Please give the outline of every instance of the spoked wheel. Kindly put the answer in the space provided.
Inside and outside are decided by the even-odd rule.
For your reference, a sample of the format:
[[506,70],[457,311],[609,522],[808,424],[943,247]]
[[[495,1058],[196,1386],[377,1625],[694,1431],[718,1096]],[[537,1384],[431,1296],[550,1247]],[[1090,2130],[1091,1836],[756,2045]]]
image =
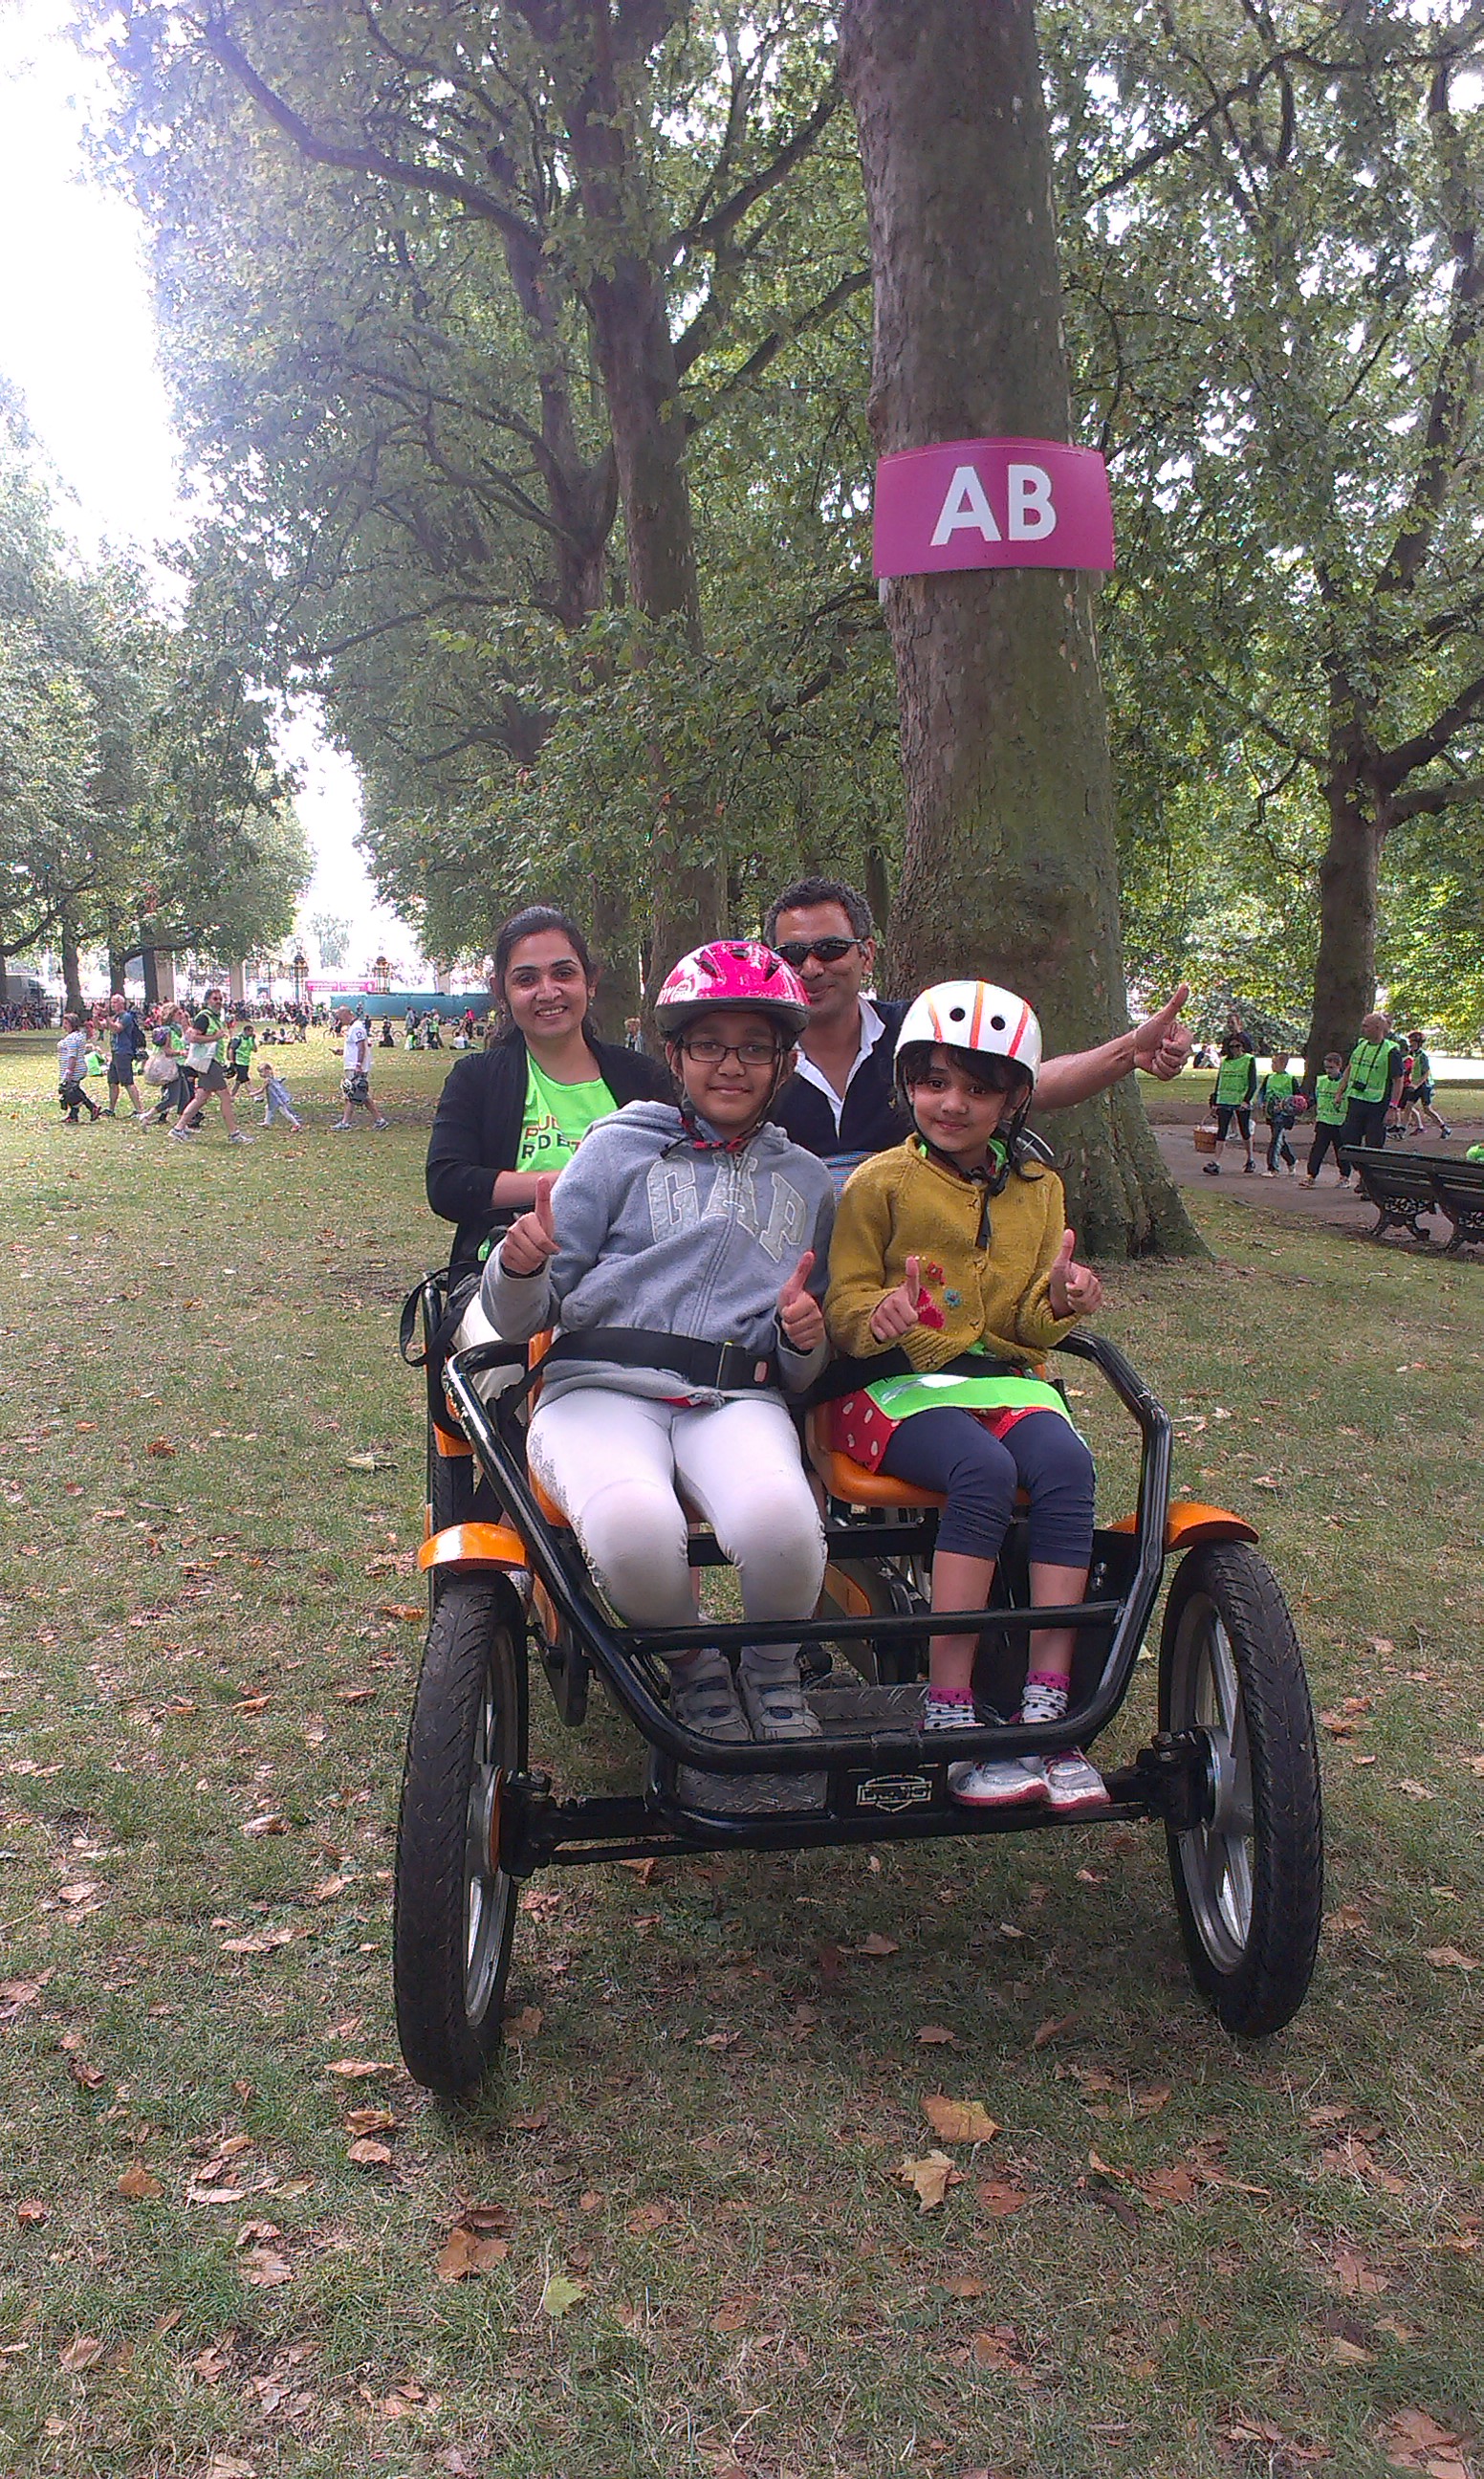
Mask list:
[[508,1588],[455,1576],[445,1587],[431,1620],[410,1724],[397,1831],[394,1931],[394,1983],[399,2042],[408,2069],[421,2084],[448,2097],[473,2090],[499,2043],[501,2012],[515,1923],[517,1884],[499,1865],[500,1807],[505,1781],[526,1764],[525,1654],[512,1624],[513,1599]]
[[1289,2022],[1307,1993],[1317,1951],[1322,1898],[1322,1827],[1316,1734],[1302,1658],[1286,1601],[1267,1562],[1246,1544],[1222,1544],[1194,1549],[1181,1562],[1169,1593],[1160,1652],[1160,1726],[1202,1734],[1207,1762],[1206,1816],[1189,1830],[1168,1829],[1168,1856],[1189,1969],[1229,2032],[1245,2036],[1270,2035]]

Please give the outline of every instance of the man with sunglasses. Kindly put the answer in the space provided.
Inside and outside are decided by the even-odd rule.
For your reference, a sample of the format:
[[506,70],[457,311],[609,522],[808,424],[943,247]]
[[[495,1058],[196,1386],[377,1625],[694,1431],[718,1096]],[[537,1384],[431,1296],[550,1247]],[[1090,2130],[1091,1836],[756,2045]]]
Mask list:
[[[800,1035],[796,1067],[774,1102],[770,1115],[793,1140],[828,1162],[838,1185],[858,1161],[900,1142],[908,1130],[895,1099],[893,1054],[905,1005],[865,995],[876,956],[875,927],[864,896],[842,881],[811,876],[787,886],[768,910],[764,939],[801,976],[810,1002],[810,1015]],[[1166,1006],[1121,1035],[1092,1049],[1045,1061],[1037,1078],[1036,1109],[1065,1109],[1108,1088],[1137,1066],[1165,1082],[1179,1073],[1190,1048],[1190,1034],[1177,1021],[1189,990],[1183,984]]]

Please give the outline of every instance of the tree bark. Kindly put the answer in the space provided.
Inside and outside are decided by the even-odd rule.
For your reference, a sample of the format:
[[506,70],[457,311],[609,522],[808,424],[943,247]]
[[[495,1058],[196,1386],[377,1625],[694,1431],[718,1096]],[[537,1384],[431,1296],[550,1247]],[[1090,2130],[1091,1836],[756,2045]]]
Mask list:
[[1306,1072],[1312,1078],[1331,1049],[1346,1057],[1358,1037],[1361,1019],[1374,1006],[1378,883],[1381,838],[1379,824],[1351,774],[1343,773],[1328,781],[1329,839],[1319,865],[1319,935]]
[[64,916],[59,925],[59,940],[62,956],[65,1007],[80,1013],[83,1006],[80,976],[80,958],[77,937],[69,920]]
[[[1071,571],[1007,569],[892,579],[883,600],[898,675],[907,811],[903,864],[893,907],[888,977],[899,992],[962,971],[1003,981],[1033,1000],[1053,1051],[1090,1046],[1128,1023],[1118,925],[1108,733],[1087,576]],[[1047,129],[1032,0],[843,0],[842,75],[859,128],[875,288],[872,429],[880,453],[974,436],[1071,437]],[[1131,1085],[1053,1123],[1072,1220],[1084,1248],[1101,1255],[1198,1247]]]

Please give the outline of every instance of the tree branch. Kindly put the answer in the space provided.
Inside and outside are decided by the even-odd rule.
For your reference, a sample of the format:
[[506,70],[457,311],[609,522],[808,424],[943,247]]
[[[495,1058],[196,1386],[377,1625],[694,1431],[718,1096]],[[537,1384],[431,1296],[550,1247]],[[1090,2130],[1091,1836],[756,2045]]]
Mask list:
[[1431,727],[1378,756],[1373,771],[1377,786],[1389,796],[1411,773],[1442,756],[1458,731],[1484,708],[1484,673],[1474,677],[1437,717]]
[[1387,803],[1387,825],[1399,824],[1420,816],[1440,814],[1446,808],[1464,802],[1484,801],[1484,777],[1454,778],[1442,784],[1421,787]]
[[391,156],[372,146],[347,146],[321,136],[261,77],[220,22],[212,18],[199,29],[206,50],[240,83],[263,113],[309,160],[332,167],[373,175],[398,187],[414,189],[449,199],[472,217],[491,223],[509,237],[540,248],[540,235],[494,192],[461,175],[432,166],[421,165]]
[[754,205],[785,178],[810,149],[841,103],[843,92],[837,77],[832,74],[815,108],[774,157],[710,214],[678,230],[673,237],[669,254],[672,261],[687,249],[714,249],[721,246]]

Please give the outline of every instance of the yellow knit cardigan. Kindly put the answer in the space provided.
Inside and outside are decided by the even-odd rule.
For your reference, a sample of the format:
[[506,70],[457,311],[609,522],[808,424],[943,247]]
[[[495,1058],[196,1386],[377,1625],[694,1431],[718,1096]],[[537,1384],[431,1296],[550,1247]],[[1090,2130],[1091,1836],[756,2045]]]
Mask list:
[[1076,1318],[1057,1318],[1050,1309],[1049,1275],[1063,1236],[1065,1204],[1061,1179],[1037,1165],[1027,1179],[1012,1171],[1002,1192],[989,1201],[986,1245],[977,1245],[985,1188],[924,1156],[911,1138],[861,1164],[846,1183],[834,1221],[825,1311],[831,1339],[837,1349],[852,1356],[870,1357],[897,1347],[875,1339],[869,1321],[877,1304],[905,1279],[908,1256],[918,1256],[922,1282],[944,1315],[942,1331],[918,1323],[901,1341],[914,1370],[934,1372],[980,1342],[992,1356],[1022,1363],[1040,1356],[1070,1330]]

